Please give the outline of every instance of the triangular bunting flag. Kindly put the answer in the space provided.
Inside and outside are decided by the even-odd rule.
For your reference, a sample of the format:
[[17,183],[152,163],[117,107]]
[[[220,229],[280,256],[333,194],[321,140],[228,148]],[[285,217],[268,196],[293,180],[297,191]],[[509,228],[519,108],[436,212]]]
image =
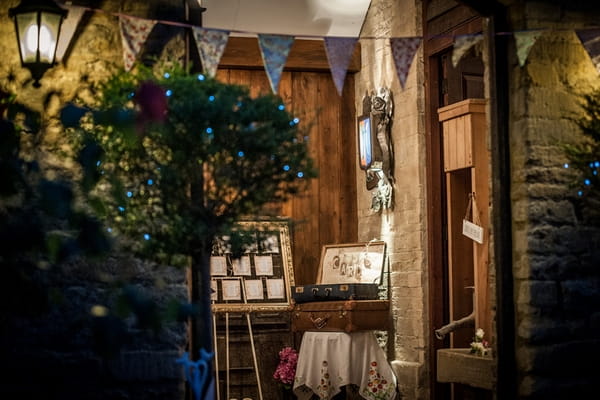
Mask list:
[[63,58],[67,50],[68,46],[79,23],[85,11],[84,7],[64,4],[62,7],[68,10],[67,16],[61,26],[59,38],[55,58],[56,62],[60,62]]
[[156,21],[120,15],[119,20],[123,49],[123,53],[125,69],[127,72],[131,69],[137,57],[149,34],[156,23]]
[[452,57],[452,63],[453,67],[456,67],[464,55],[474,46],[479,43],[483,40],[483,34],[471,34],[469,35],[464,35],[456,36],[454,42]]
[[521,68],[525,63],[531,49],[539,37],[542,33],[542,31],[527,31],[523,32],[515,32],[514,35],[516,43],[518,61]]
[[267,75],[268,76],[273,93],[277,93],[278,87],[282,72],[290,50],[294,40],[293,36],[279,35],[259,34],[258,36],[260,48]]
[[212,78],[215,76],[218,65],[223,54],[228,40],[229,35],[228,31],[201,28],[199,27],[192,27],[194,37],[201,61],[203,70]]
[[415,54],[420,45],[422,38],[420,37],[403,37],[401,38],[390,38],[391,49],[397,73],[402,88],[404,88],[408,73]]
[[576,31],[577,36],[583,45],[599,73],[600,73],[600,29],[588,29],[584,30]]
[[333,80],[339,95],[341,96],[347,71],[348,66],[358,39],[356,38],[342,37],[325,37],[324,39],[327,58],[329,63]]

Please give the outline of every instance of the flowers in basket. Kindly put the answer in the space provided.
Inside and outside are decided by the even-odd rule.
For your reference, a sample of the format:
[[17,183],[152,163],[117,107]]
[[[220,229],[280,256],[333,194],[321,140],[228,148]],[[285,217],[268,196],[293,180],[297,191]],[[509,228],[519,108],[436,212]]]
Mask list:
[[475,333],[474,341],[470,343],[470,353],[475,354],[479,356],[484,356],[488,355],[489,351],[489,343],[483,339],[484,335],[484,329],[478,328]]
[[291,389],[295,376],[297,362],[298,358],[298,354],[294,348],[288,346],[283,348],[279,353],[279,357],[280,361],[272,377],[278,382],[286,389]]

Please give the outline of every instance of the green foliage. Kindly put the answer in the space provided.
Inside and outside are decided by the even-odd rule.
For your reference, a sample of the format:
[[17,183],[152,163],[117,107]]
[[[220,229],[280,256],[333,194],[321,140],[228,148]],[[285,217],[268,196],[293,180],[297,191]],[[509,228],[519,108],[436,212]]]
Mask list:
[[122,73],[113,77],[101,87],[98,103],[90,106],[79,124],[72,123],[83,113],[82,108],[63,111],[63,121],[78,133],[79,145],[83,152],[98,155],[92,165],[97,169],[94,208],[105,217],[108,229],[129,239],[124,242],[137,253],[171,265],[181,264],[199,248],[205,248],[216,235],[228,233],[235,221],[244,216],[258,214],[265,204],[284,200],[301,189],[308,179],[317,175],[307,150],[306,137],[298,130],[297,120],[283,107],[282,100],[272,94],[252,99],[246,87],[224,84],[200,75],[190,74],[178,67],[156,73],[140,66],[136,74]]
[[9,116],[0,120],[0,274],[0,315],[29,315],[41,313],[50,306],[52,289],[44,284],[44,275],[56,265],[75,256],[97,256],[108,252],[110,244],[97,219],[75,206],[76,184],[63,178],[51,180],[46,178],[35,157],[24,158],[21,147],[21,136],[27,134],[38,134],[40,116],[23,105],[14,102],[14,97],[0,92],[2,116]]
[[581,205],[586,217],[596,222],[600,222],[600,177],[598,176],[600,168],[600,92],[595,92],[585,97],[583,104],[584,116],[576,121],[585,137],[580,143],[574,144],[568,144],[564,146],[565,152],[569,160],[569,167],[574,168],[578,173],[576,186],[578,187],[578,196],[581,197],[582,204]]

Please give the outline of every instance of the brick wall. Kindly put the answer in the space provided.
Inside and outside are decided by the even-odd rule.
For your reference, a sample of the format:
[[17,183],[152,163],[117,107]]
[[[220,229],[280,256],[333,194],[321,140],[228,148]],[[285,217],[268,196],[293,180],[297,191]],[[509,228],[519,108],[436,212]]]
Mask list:
[[572,174],[562,166],[565,160],[560,143],[577,141],[581,137],[572,119],[581,116],[579,105],[583,94],[600,86],[600,78],[572,29],[584,26],[600,14],[578,13],[566,7],[530,2],[520,2],[509,9],[514,29],[556,29],[545,33],[532,48],[527,64],[521,69],[513,57],[510,74],[510,147],[512,176],[513,238],[513,258],[515,291],[516,353],[518,373],[518,393],[521,398],[570,398],[591,393],[594,371],[586,366],[584,362],[596,359],[600,345],[600,283],[598,267],[600,263],[600,232],[597,227],[587,226],[577,207],[575,190],[569,186]]
[[391,268],[391,296],[394,325],[389,342],[391,359],[399,380],[399,388],[404,399],[428,399],[426,350],[427,332],[427,293],[425,189],[424,185],[425,177],[425,142],[423,120],[424,105],[422,53],[421,48],[414,59],[404,90],[400,87],[387,38],[394,36],[421,36],[421,2],[410,0],[393,1],[389,0],[373,0],[360,36],[370,38],[361,40],[362,64],[360,73],[356,74],[356,101],[357,115],[362,111],[362,99],[364,95],[382,87],[390,88],[393,94],[394,112],[392,127],[392,139],[395,152],[395,206],[393,211],[384,211],[380,214],[370,210],[372,192],[366,189],[364,171],[358,170],[357,181],[359,228],[359,240],[383,239],[387,242]]

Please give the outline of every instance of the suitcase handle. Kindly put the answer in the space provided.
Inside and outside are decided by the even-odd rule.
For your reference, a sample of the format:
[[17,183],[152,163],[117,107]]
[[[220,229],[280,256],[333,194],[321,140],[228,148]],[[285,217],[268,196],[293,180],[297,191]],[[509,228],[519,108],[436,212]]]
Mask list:
[[[331,287],[327,287],[325,288],[324,289],[324,297],[329,297],[332,291],[332,289]],[[319,288],[314,287],[313,286],[312,291],[313,296],[318,297]]]
[[328,320],[330,316],[331,315],[327,314],[323,317],[315,317],[313,313],[311,313],[310,316],[310,320],[317,329],[321,329],[325,327],[327,324]]

